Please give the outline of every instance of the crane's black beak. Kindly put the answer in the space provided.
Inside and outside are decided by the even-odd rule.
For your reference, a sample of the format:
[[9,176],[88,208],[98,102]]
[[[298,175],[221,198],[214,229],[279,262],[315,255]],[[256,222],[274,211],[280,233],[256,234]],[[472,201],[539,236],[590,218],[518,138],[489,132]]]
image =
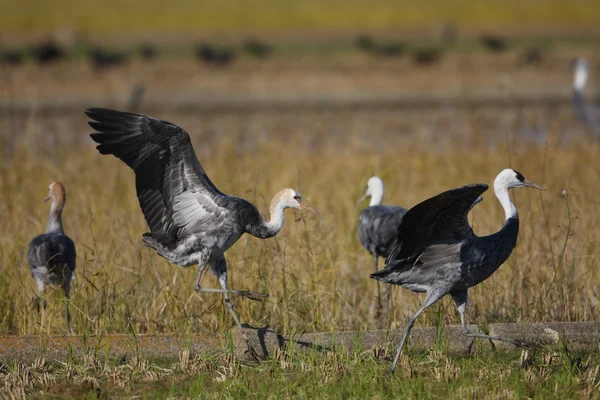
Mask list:
[[534,183],[526,179],[524,179],[523,183],[525,187],[529,187],[538,189],[543,191],[547,190],[541,186]]
[[300,203],[300,204],[299,208],[304,210],[309,211],[317,215],[320,215],[318,211],[313,208],[306,205],[304,203]]

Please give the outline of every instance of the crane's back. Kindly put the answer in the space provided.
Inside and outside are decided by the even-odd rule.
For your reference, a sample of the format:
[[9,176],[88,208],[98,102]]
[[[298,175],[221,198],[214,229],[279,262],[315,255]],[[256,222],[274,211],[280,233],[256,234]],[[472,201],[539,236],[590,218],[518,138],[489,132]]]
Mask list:
[[76,266],[76,252],[74,244],[70,238],[63,234],[58,234],[52,233],[37,235],[30,243],[28,253],[28,259],[32,276],[37,280],[53,284],[62,284],[71,280]]

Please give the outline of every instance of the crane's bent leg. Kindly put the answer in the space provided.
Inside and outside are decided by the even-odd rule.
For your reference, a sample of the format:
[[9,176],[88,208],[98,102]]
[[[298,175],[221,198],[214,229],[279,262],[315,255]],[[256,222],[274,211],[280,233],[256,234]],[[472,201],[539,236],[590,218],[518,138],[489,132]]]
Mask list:
[[425,299],[421,307],[409,320],[406,327],[401,341],[392,365],[391,369],[391,373],[394,373],[400,356],[410,331],[412,328],[417,317],[426,309],[440,300],[443,296],[447,294],[448,292],[439,288],[433,288],[428,291]]
[[[203,264],[199,264],[198,270],[198,274],[194,286],[194,290],[199,293],[227,293],[236,295],[240,295],[249,299],[257,301],[262,301],[263,298],[268,297],[268,295],[249,291],[241,290],[228,290],[224,289],[204,288],[200,286],[200,280],[209,262]],[[218,274],[215,275],[219,276]]]
[[229,295],[230,292],[227,288],[227,271],[223,271],[218,278],[219,282],[222,286],[225,299],[225,304],[227,308],[231,314],[240,332],[246,343],[248,351],[254,359],[259,360],[260,358],[251,344],[236,313],[233,305],[230,300]]
[[460,315],[461,323],[461,331],[464,336],[492,340],[503,341],[514,345],[518,347],[527,348],[531,348],[535,346],[519,340],[507,338],[503,338],[498,336],[494,336],[471,332],[467,329],[466,325],[465,314],[467,302],[467,290],[462,291],[452,292],[451,295],[458,309]]
[[[377,279],[377,309],[376,316],[378,319],[381,315],[382,307],[381,298],[380,283]],[[376,274],[378,271],[378,256],[376,252],[377,251],[372,251],[373,258],[374,262],[374,268]]]

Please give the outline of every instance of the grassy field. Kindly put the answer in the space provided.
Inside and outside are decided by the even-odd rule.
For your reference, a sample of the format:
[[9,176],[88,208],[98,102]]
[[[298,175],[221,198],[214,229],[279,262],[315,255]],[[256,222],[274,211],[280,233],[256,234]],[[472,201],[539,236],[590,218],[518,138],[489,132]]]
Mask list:
[[336,399],[359,398],[386,398],[451,399],[480,398],[515,399],[527,398],[536,399],[597,398],[600,387],[600,354],[597,350],[586,353],[572,353],[567,351],[513,354],[482,352],[466,357],[447,357],[439,346],[428,351],[410,354],[410,358],[403,357],[395,376],[388,374],[389,353],[364,352],[358,349],[348,352],[334,352],[326,354],[285,352],[261,363],[239,363],[225,353],[208,358],[190,357],[188,353],[181,353],[178,362],[152,362],[135,359],[128,361],[88,359],[76,362],[54,363],[41,358],[30,364],[10,364],[3,367],[0,372],[4,387],[0,394],[9,398],[70,399],[137,398],[141,399],[178,398],[202,398],[210,399],[233,398],[321,398]]
[[[385,318],[375,318],[376,283],[369,279],[372,259],[360,245],[356,232],[359,213],[365,204],[357,205],[370,175],[379,174],[386,184],[385,203],[411,206],[442,191],[473,182],[490,183],[503,168],[512,167],[549,190],[544,193],[522,189],[513,192],[522,223],[518,244],[511,258],[489,280],[470,291],[467,319],[482,326],[490,322],[597,321],[599,300],[598,239],[600,212],[598,193],[600,145],[586,133],[567,105],[517,104],[513,107],[458,107],[449,104],[428,109],[375,108],[271,110],[183,112],[168,106],[152,115],[177,123],[189,132],[199,158],[211,178],[223,192],[247,198],[265,213],[271,196],[283,187],[297,188],[321,216],[288,211],[282,234],[265,241],[245,235],[227,254],[231,287],[269,293],[267,302],[233,299],[242,321],[258,327],[268,325],[282,333],[370,329],[389,326]],[[64,333],[64,302],[60,293],[48,293],[47,325],[42,326],[26,258],[28,241],[44,230],[49,205],[42,203],[49,183],[60,179],[66,187],[65,231],[76,243],[78,254],[71,309],[75,334],[197,332],[222,337],[233,325],[220,295],[198,295],[192,288],[196,271],[173,266],[142,245],[141,236],[147,229],[136,199],[132,173],[119,160],[97,154],[83,110],[76,113],[40,114],[35,109],[39,101],[58,101],[69,93],[107,93],[105,99],[126,87],[136,75],[136,65],[95,75],[79,65],[57,65],[42,71],[28,65],[6,75],[4,96],[31,103],[30,112],[13,114],[8,106],[0,118],[0,266],[0,334]],[[66,392],[47,389],[56,381],[73,383],[72,397],[102,393],[117,386],[124,396],[235,397],[250,393],[277,397],[314,396],[322,392],[332,397],[368,397],[387,396],[440,397],[493,393],[499,398],[596,396],[598,385],[597,354],[537,354],[523,368],[515,356],[479,353],[474,357],[447,359],[443,350],[404,358],[401,372],[394,379],[386,375],[390,354],[342,354],[279,357],[259,364],[238,365],[224,353],[221,358],[191,361],[182,367],[138,360],[140,364],[97,361],[68,364],[4,365],[0,371],[10,393],[56,397]],[[510,95],[510,85],[524,89],[563,84],[568,89],[570,70],[560,63],[537,69],[511,69],[514,58],[474,55],[470,65],[448,60],[430,70],[405,67],[399,76],[397,63],[378,66],[352,59],[323,68],[314,60],[286,70],[286,64],[267,64],[255,73],[252,62],[217,72],[185,64],[167,77],[162,66],[140,69],[155,94],[170,98],[185,85],[205,85],[209,93],[244,91],[311,94],[316,90],[336,92],[354,84],[355,93],[367,88],[385,93],[405,87],[426,93],[438,82],[466,82],[462,89],[482,88]],[[490,190],[469,217],[477,234],[496,232],[502,226],[504,213]],[[422,298],[402,289],[394,289],[389,327],[402,327]],[[446,298],[419,318],[417,325],[458,324],[458,315],[451,300]],[[215,278],[207,274],[202,285],[217,288]],[[179,87],[168,86],[179,78]]]
[[560,29],[596,29],[600,14],[599,2],[592,0],[579,0],[575,5],[560,0],[490,1],[484,4],[470,0],[461,0],[449,2],[441,0],[422,2],[411,0],[384,0],[373,4],[357,0],[344,1],[338,0],[324,2],[316,0],[308,0],[292,4],[284,0],[253,0],[239,1],[229,0],[183,1],[167,3],[157,0],[142,1],[136,0],[95,2],[87,1],[58,0],[51,3],[37,0],[14,2],[3,0],[0,4],[0,24],[5,32],[46,32],[61,28],[71,28],[90,33],[184,33],[234,31],[286,31],[380,29],[429,29],[449,21],[468,29],[504,29],[513,30]]

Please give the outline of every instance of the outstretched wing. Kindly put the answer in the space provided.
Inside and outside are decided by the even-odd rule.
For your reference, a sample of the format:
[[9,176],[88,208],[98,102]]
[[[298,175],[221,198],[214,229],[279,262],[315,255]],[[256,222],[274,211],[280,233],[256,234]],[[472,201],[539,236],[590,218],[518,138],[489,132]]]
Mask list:
[[218,224],[227,210],[220,206],[220,200],[226,196],[218,190],[206,174],[196,156],[188,134],[181,128],[168,122],[155,119],[148,116],[99,108],[90,108],[86,113],[92,120],[88,124],[98,132],[90,135],[98,144],[97,149],[102,154],[111,154],[125,162],[135,172],[137,196],[143,213],[153,236],[164,242],[187,236],[204,224]]
[[479,198],[489,187],[484,184],[473,184],[441,193],[416,205],[405,214],[398,229],[398,236],[385,262],[390,266],[412,264],[419,259],[423,262],[435,260],[446,260],[454,254],[463,241],[470,238],[474,235],[467,219],[468,212]]

